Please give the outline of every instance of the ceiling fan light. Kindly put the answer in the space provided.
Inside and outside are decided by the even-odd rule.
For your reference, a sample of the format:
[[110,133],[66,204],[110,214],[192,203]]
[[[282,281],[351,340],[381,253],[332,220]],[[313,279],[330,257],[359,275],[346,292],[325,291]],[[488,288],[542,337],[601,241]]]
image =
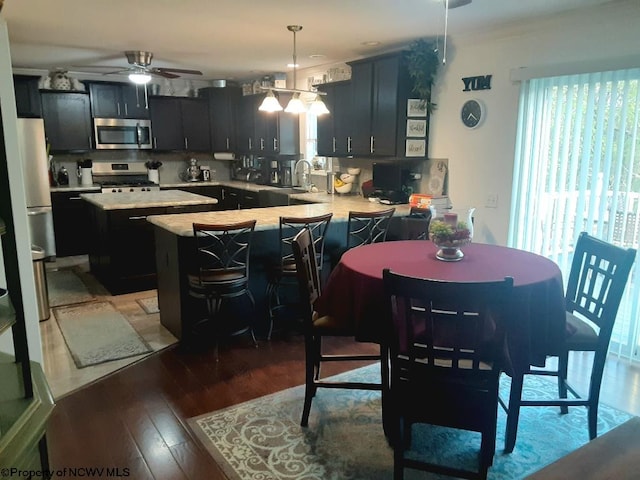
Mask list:
[[326,106],[319,95],[316,95],[315,99],[311,104],[309,109],[309,113],[319,116],[325,114],[329,114],[330,112]]
[[278,100],[275,96],[272,90],[269,90],[263,101],[259,107],[259,111],[269,112],[273,112],[282,111],[283,109]]
[[285,107],[285,112],[290,113],[297,114],[306,112],[305,105],[299,97],[299,93],[296,92],[288,103],[286,109]]
[[148,83],[152,79],[151,75],[141,72],[133,72],[135,73],[130,73],[128,77],[130,81],[131,81],[136,84],[143,85]]

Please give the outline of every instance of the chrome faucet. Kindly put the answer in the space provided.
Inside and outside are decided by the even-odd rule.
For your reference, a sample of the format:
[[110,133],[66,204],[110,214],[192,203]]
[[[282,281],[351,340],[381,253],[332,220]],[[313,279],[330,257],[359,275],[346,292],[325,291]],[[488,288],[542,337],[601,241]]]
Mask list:
[[[301,163],[303,165],[302,176],[302,186],[305,190],[309,190],[310,186],[310,178],[312,167],[310,163],[304,159],[299,159],[296,163],[294,167],[294,171],[297,175],[298,171],[298,167]],[[305,164],[307,168],[307,172],[305,174]]]

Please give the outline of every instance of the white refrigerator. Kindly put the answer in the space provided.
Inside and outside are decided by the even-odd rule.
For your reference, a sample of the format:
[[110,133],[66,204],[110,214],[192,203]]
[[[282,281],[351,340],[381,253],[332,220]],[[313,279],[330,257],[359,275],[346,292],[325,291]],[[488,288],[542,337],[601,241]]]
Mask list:
[[55,257],[56,253],[49,178],[49,162],[47,154],[43,119],[37,118],[17,118],[18,138],[22,160],[26,197],[28,219],[32,245],[38,246],[44,249],[45,257]]

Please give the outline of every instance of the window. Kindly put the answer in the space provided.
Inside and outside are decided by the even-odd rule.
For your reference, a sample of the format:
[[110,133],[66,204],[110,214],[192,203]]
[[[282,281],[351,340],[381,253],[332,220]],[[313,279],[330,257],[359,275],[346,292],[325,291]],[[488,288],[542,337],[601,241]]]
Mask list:
[[[584,230],[597,237],[620,246],[638,248],[640,237],[640,78],[640,69],[614,71],[534,79],[523,82],[520,99],[513,188],[513,200],[510,218],[509,245],[545,255],[558,263],[566,280],[570,269],[573,247],[579,233]],[[618,315],[612,338],[612,350],[625,357],[640,360],[640,307],[640,280],[634,266]]]

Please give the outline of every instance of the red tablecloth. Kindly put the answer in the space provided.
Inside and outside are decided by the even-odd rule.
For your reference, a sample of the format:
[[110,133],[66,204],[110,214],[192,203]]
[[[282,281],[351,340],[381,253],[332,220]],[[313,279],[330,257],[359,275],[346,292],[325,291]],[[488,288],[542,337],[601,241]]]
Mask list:
[[353,321],[356,326],[356,340],[381,343],[387,316],[382,275],[382,269],[388,268],[397,273],[418,277],[452,281],[482,281],[501,280],[506,276],[514,277],[514,311],[509,323],[507,337],[510,360],[507,370],[525,368],[531,365],[544,365],[545,355],[557,352],[566,331],[564,292],[561,272],[556,264],[547,258],[528,252],[501,246],[473,243],[463,248],[464,258],[458,262],[444,262],[435,258],[436,248],[432,242],[417,240],[378,243],[354,248],[345,253],[340,262],[332,272],[314,308],[321,314],[327,314]]

